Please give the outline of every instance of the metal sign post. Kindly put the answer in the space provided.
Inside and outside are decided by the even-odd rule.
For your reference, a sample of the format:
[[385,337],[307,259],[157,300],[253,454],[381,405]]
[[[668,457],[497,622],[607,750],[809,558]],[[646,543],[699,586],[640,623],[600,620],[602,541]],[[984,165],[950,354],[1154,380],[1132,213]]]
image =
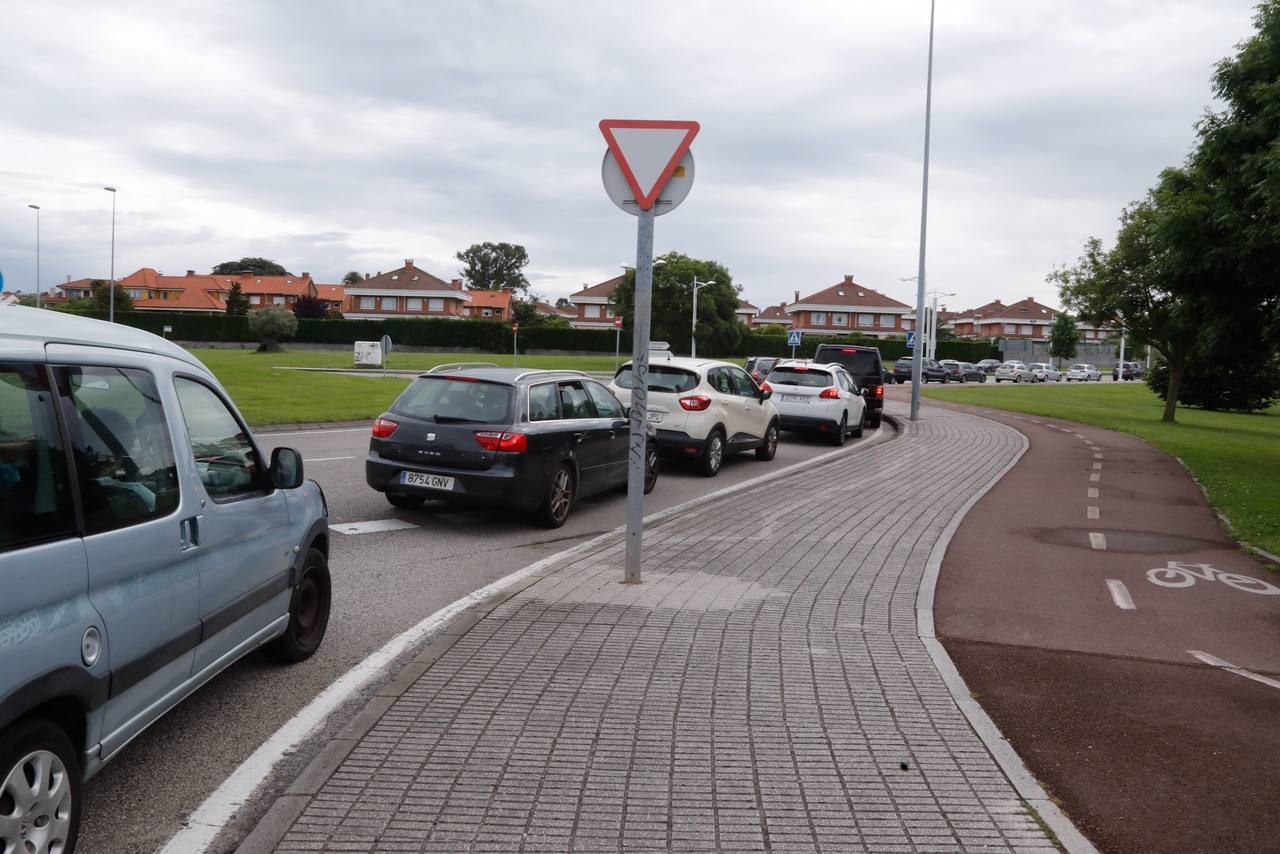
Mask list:
[[788,333],[788,344],[791,348],[791,357],[794,361],[796,354],[797,347],[801,345],[802,341],[802,332],[799,330],[793,330]]
[[623,324],[621,315],[614,317],[615,337],[615,375],[618,369],[620,361],[620,336]]
[[518,335],[519,323],[512,323],[513,343],[513,367],[518,367]]
[[670,212],[686,198],[693,179],[693,159],[688,149],[700,126],[694,121],[672,121],[603,120],[599,126],[608,146],[602,167],[602,178],[607,194],[620,209],[638,217],[635,275],[632,370],[626,515],[625,583],[634,584],[641,581],[641,557],[648,436],[647,384],[649,369],[653,260],[654,223],[656,216]]

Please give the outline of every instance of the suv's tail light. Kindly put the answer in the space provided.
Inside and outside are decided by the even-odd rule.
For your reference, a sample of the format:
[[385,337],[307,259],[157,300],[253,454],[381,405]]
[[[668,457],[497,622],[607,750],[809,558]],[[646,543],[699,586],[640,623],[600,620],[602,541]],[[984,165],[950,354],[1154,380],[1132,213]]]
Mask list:
[[767,381],[760,384],[760,389],[763,393],[765,391],[770,392],[774,391]]
[[399,427],[398,422],[382,418],[377,418],[372,427],[372,437],[379,439],[386,439],[391,437]]
[[523,453],[527,451],[527,435],[522,433],[487,431],[481,431],[474,434],[477,443],[486,451],[500,452]]
[[820,392],[818,396],[823,399],[839,399],[839,392],[837,388],[831,387]]
[[876,386],[875,395],[878,398],[884,398],[884,386],[882,385]]
[[759,382],[760,378],[760,374],[758,370],[753,370],[751,374],[753,379]]
[[680,398],[679,402],[682,408],[688,411],[698,412],[707,410],[711,404],[711,398],[701,395],[695,395],[693,396]]

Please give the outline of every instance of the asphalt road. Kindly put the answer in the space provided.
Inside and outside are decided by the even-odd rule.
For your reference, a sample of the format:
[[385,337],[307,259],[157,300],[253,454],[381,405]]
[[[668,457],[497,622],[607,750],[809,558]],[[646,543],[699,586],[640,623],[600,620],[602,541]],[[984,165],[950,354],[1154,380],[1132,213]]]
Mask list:
[[[135,854],[160,848],[183,821],[250,753],[321,690],[384,643],[446,605],[518,569],[624,522],[624,494],[606,494],[582,501],[564,528],[550,532],[517,515],[481,509],[451,510],[430,503],[418,511],[397,510],[364,484],[363,462],[368,440],[367,428],[261,435],[264,446],[288,445],[302,451],[307,475],[322,484],[331,510],[330,525],[392,519],[407,521],[416,527],[392,532],[349,535],[331,531],[331,567],[335,599],[326,642],[314,658],[295,667],[279,667],[254,654],[233,666],[142,735],[86,787],[80,850],[97,854]],[[653,512],[833,450],[821,437],[785,433],[774,462],[763,464],[747,453],[729,458],[717,478],[704,478],[680,460],[663,461],[658,485],[646,501],[646,512]],[[233,851],[237,827],[250,826],[312,753],[299,753],[281,764],[259,803],[243,809],[234,827],[220,838],[215,851]],[[361,707],[356,701],[336,713],[327,730],[332,732]],[[324,741],[313,739],[312,752]]]

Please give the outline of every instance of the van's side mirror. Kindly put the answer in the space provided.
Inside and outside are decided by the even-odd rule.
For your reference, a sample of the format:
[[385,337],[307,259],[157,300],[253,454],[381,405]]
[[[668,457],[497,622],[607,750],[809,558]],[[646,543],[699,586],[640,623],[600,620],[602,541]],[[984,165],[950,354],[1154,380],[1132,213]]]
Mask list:
[[271,456],[270,471],[271,480],[275,487],[282,489],[293,489],[301,486],[304,480],[303,467],[303,460],[300,453],[295,449],[284,447],[279,447],[274,449]]

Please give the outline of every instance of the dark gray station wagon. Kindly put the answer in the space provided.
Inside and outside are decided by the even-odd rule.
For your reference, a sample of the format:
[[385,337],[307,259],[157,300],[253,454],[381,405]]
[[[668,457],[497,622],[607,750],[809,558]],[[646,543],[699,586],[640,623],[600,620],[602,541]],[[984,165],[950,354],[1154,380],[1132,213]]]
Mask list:
[[[413,509],[430,500],[502,507],[535,514],[539,522],[551,528],[563,525],[578,498],[627,485],[629,424],[627,408],[603,385],[582,372],[481,367],[434,371],[417,378],[373,426],[366,466],[366,482],[396,507]],[[645,493],[652,491],[657,479],[657,449],[651,438],[646,453]]]

